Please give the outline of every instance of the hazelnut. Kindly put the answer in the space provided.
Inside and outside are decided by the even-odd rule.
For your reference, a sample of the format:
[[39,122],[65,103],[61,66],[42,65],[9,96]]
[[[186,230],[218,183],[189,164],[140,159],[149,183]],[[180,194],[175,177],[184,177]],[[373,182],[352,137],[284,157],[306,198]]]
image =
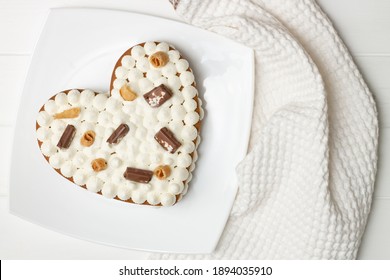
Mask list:
[[96,158],[98,159],[94,159],[91,163],[92,169],[96,172],[98,172],[103,170],[107,168],[107,163],[105,159],[101,158]]
[[127,85],[123,85],[120,89],[120,94],[122,98],[126,101],[132,101],[136,99],[137,98],[137,94],[130,89]]
[[156,68],[159,68],[165,66],[169,61],[169,57],[167,53],[160,51],[158,51],[150,56],[149,59],[150,63]]
[[169,165],[160,165],[154,170],[154,174],[158,179],[163,180],[170,176],[171,172],[171,169]]
[[83,135],[80,140],[81,145],[87,147],[91,146],[94,142],[96,134],[94,131],[90,130],[87,130]]

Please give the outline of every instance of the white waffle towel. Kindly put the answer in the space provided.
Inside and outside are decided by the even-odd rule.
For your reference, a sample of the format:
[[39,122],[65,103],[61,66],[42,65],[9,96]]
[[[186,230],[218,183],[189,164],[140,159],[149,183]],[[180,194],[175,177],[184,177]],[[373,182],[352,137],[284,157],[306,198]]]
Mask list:
[[238,166],[239,191],[231,214],[215,252],[209,255],[154,254],[150,258],[175,259],[355,259],[370,211],[377,161],[378,125],[376,108],[373,98],[343,43],[327,18],[314,0],[171,0],[178,14],[189,23],[225,36],[254,49],[256,63],[255,76],[256,80],[253,125],[248,155]]

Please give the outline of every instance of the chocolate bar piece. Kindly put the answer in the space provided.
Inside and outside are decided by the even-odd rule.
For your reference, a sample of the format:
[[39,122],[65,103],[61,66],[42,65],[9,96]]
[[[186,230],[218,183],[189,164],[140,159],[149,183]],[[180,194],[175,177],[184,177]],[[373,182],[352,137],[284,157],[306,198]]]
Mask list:
[[140,183],[147,183],[151,180],[153,175],[153,171],[146,170],[129,167],[128,166],[124,174],[125,179],[133,181]]
[[57,145],[60,149],[68,149],[75,135],[76,131],[75,127],[74,126],[69,124],[65,129]]
[[111,135],[107,140],[106,142],[110,144],[116,144],[121,140],[122,140],[125,135],[129,132],[129,128],[127,124],[120,124],[118,127]]
[[154,108],[159,107],[170,98],[172,97],[172,93],[167,87],[162,84],[162,85],[159,86],[144,94],[143,96],[150,106]]
[[175,138],[173,134],[168,128],[164,127],[157,132],[154,137],[157,142],[166,150],[172,154],[176,152],[176,151],[181,145],[181,143]]

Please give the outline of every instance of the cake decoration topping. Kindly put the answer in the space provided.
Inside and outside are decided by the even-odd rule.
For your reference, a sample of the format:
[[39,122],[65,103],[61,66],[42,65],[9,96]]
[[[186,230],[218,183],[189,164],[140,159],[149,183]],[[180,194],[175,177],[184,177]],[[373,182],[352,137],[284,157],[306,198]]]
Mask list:
[[154,137],[157,142],[166,150],[172,154],[176,152],[176,151],[181,145],[181,143],[176,139],[174,135],[168,128],[164,127],[157,132]]
[[122,140],[125,135],[129,132],[129,126],[126,124],[121,123],[118,127],[111,135],[107,140],[107,143],[112,144],[116,144],[121,140]]
[[75,127],[72,125],[67,125],[57,145],[57,147],[61,149],[68,149],[75,135],[76,131]]
[[152,171],[140,169],[129,167],[128,166],[124,174],[124,178],[128,180],[140,183],[148,183],[152,179],[153,173]]
[[165,66],[169,61],[169,57],[167,53],[160,51],[158,51],[150,56],[149,59],[150,62],[155,68],[159,68]]
[[92,169],[96,172],[98,172],[103,170],[107,168],[107,163],[105,159],[101,158],[96,158],[98,159],[94,159],[91,163]]
[[86,146],[84,147],[88,147],[90,146],[94,143],[96,134],[94,131],[90,130],[87,130],[83,135],[80,141],[81,145]]
[[126,101],[132,101],[136,99],[137,98],[137,94],[130,89],[128,85],[123,85],[120,89],[120,94],[122,98]]
[[54,119],[61,119],[72,118],[76,118],[78,117],[80,113],[80,108],[78,107],[74,107],[76,108],[70,108],[72,109],[65,110],[59,113],[54,114]]
[[172,92],[163,84],[159,86],[144,94],[144,97],[150,106],[154,108],[159,107],[169,99],[172,97]]
[[158,179],[163,180],[169,177],[171,173],[171,169],[169,165],[160,165],[154,170],[154,174]]

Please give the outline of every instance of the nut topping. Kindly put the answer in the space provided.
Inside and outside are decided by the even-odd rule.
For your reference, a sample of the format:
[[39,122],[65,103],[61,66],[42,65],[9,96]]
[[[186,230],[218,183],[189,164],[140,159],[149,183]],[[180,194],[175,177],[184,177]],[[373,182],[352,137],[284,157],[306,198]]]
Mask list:
[[126,101],[132,101],[136,99],[137,98],[137,94],[130,89],[128,85],[123,85],[120,89],[120,94],[122,98]]
[[101,158],[96,158],[98,159],[94,159],[91,163],[92,169],[96,172],[98,172],[103,170],[107,168],[107,163],[105,159]]
[[78,117],[80,113],[80,109],[79,107],[75,107],[56,114],[54,115],[54,119],[61,119],[72,118],[76,118]]
[[168,63],[169,59],[169,57],[165,52],[159,51],[150,56],[149,59],[150,63],[156,68],[159,68],[164,66]]
[[154,170],[154,174],[158,179],[163,180],[170,176],[171,172],[171,169],[169,165],[160,165]]
[[80,140],[81,145],[87,147],[91,146],[94,142],[96,134],[94,131],[90,130],[87,130],[83,135]]

